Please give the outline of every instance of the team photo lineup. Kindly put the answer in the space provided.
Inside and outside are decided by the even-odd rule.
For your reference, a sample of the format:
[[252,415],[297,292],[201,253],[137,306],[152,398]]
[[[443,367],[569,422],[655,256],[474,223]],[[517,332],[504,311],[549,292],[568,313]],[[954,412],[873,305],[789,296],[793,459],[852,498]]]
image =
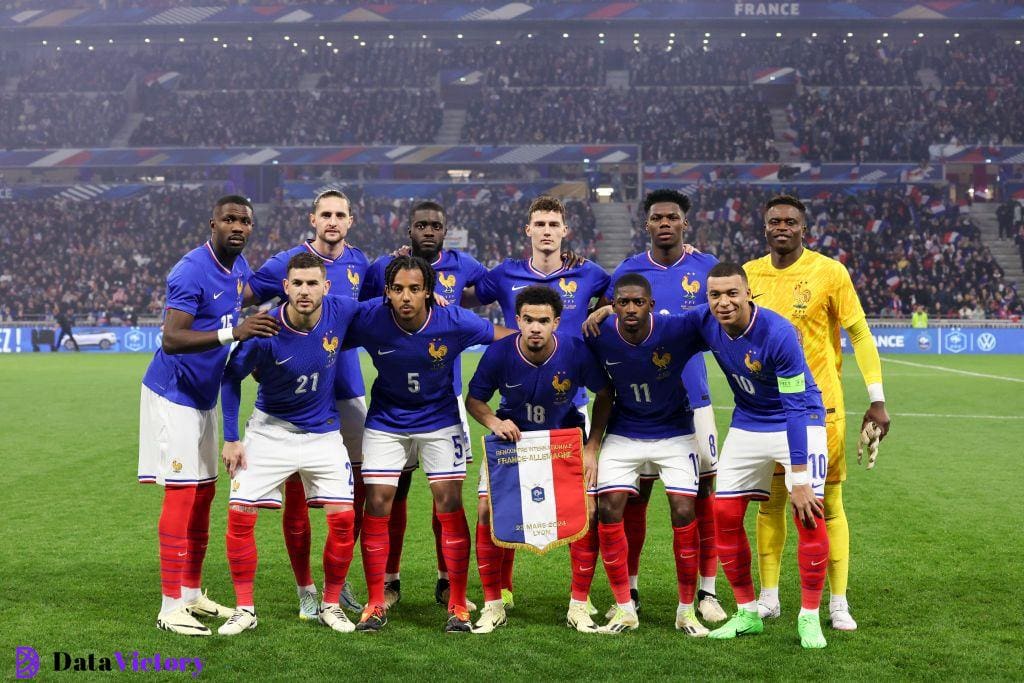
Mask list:
[[[254,587],[258,558],[254,530],[260,508],[283,509],[284,540],[296,581],[299,618],[318,622],[340,633],[381,631],[402,594],[399,568],[412,472],[422,468],[431,490],[439,572],[435,596],[449,611],[444,632],[486,634],[509,623],[515,550],[492,535],[489,498],[498,495],[481,477],[475,555],[484,596],[477,618],[467,592],[473,544],[462,497],[467,462],[473,458],[467,414],[500,439],[515,442],[539,430],[583,429],[582,468],[587,524],[570,544],[571,588],[565,623],[578,632],[609,635],[638,630],[641,604],[637,580],[652,484],[661,478],[668,498],[678,593],[675,628],[689,636],[724,640],[763,632],[765,620],[780,617],[779,583],[789,507],[797,529],[801,595],[797,631],[802,648],[826,647],[819,609],[827,575],[829,585],[828,622],[833,630],[857,630],[846,596],[850,532],[843,509],[842,483],[846,476],[845,419],[835,342],[841,326],[848,331],[871,401],[858,427],[870,470],[889,427],[878,353],[850,277],[841,264],[803,247],[807,208],[796,196],[776,195],[763,206],[768,255],[744,265],[723,262],[684,243],[690,199],[674,190],[654,190],[643,199],[651,248],[626,259],[612,274],[564,249],[566,211],[558,198],[535,198],[523,227],[533,249],[530,259],[508,259],[489,271],[464,252],[444,248],[446,208],[430,200],[414,204],[408,220],[409,245],[372,263],[349,241],[356,218],[343,191],[327,190],[314,197],[308,219],[316,237],[275,255],[253,272],[242,252],[256,225],[248,198],[227,194],[212,207],[209,240],[184,256],[168,274],[163,342],[142,379],[138,480],[163,485],[164,499],[158,527],[162,600],[156,622],[160,629],[195,637],[213,634],[203,620],[222,618],[218,635],[239,635],[258,626]],[[234,609],[215,602],[201,587],[220,459],[231,481],[225,543],[236,600]],[[727,378],[736,406],[720,448],[703,356],[709,350]],[[324,508],[327,526],[321,591],[312,576],[309,508]],[[615,600],[601,626],[589,594],[599,556]],[[757,536],[761,593],[755,596],[745,513],[750,500],[759,501]],[[458,359],[462,350],[487,345],[464,399]],[[239,432],[240,386],[250,374],[259,383],[255,409]],[[719,602],[716,581],[720,562],[737,606],[731,618]],[[493,324],[463,307],[499,302],[506,325]],[[365,603],[348,573],[358,542],[365,576]],[[360,347],[378,370],[368,397],[359,368]],[[792,310],[794,277],[810,293]],[[242,310],[269,301],[275,307],[242,317]],[[496,392],[501,396],[497,412],[487,405]]]

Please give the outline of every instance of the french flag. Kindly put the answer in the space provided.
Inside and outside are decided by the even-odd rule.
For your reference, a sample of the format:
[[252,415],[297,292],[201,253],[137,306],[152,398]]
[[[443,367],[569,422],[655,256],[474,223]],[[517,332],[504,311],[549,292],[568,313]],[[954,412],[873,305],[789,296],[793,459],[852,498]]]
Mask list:
[[490,435],[484,438],[488,485],[492,515],[492,536],[497,544],[506,547],[522,547],[542,553],[554,547],[566,544],[582,536],[588,528],[588,519],[582,460],[582,434],[578,428],[558,430],[523,432],[519,441],[512,442]]
[[866,227],[867,232],[875,234],[880,233],[884,229],[885,225],[885,221],[878,219],[873,220],[869,221]]
[[945,213],[946,207],[944,203],[940,200],[935,200],[928,204],[928,209],[931,214],[936,215],[940,214]]

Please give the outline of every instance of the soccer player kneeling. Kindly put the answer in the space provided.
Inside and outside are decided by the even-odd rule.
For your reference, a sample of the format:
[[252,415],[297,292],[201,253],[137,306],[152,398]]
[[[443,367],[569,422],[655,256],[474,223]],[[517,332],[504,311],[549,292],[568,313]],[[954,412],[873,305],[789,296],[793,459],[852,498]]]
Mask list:
[[736,597],[738,611],[726,624],[708,634],[712,639],[729,639],[763,632],[751,577],[751,552],[743,522],[749,499],[768,499],[776,462],[783,466],[799,534],[798,549],[802,609],[798,618],[798,630],[803,648],[826,647],[818,613],[829,549],[824,520],[823,500],[828,458],[824,409],[820,392],[808,368],[795,328],[785,318],[752,302],[745,272],[737,264],[719,263],[707,275],[709,308],[702,310],[701,337],[714,354],[734,393],[735,408],[719,464],[716,512],[718,556]]
[[[325,577],[319,620],[337,632],[352,632],[355,628],[338,603],[353,554],[354,538],[353,483],[351,466],[339,429],[339,415],[333,395],[341,343],[359,306],[352,298],[325,297],[330,286],[322,259],[308,252],[295,255],[289,261],[283,287],[289,301],[271,313],[280,322],[280,334],[268,339],[253,339],[238,346],[228,361],[221,388],[225,443],[222,457],[232,479],[226,539],[227,554],[238,605],[230,618],[217,631],[223,635],[237,635],[258,625],[253,599],[257,554],[254,532],[258,508],[281,508],[281,487],[295,472],[301,477],[308,506],[325,508],[328,531],[323,557]],[[245,441],[238,441],[238,414],[241,381],[251,373],[260,380],[255,409],[246,426]]]

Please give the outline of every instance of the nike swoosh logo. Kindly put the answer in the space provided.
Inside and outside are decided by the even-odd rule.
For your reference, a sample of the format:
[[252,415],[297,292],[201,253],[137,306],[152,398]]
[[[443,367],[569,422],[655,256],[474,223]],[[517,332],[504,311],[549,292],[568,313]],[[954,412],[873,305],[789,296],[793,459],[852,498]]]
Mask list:
[[753,295],[752,294],[751,299],[755,299],[760,297],[764,295],[764,293],[758,293],[760,294]]
[[385,351],[381,350],[380,351],[378,348],[377,355],[381,356],[382,355],[386,355],[394,352],[396,350],[394,349]]
[[698,554],[695,553],[688,555],[680,555],[680,558],[685,560],[686,559],[690,559],[697,556],[697,555]]
[[294,356],[292,356],[282,360],[276,360],[274,364],[279,366],[284,364],[291,360]]
[[753,629],[749,628],[743,628],[745,629],[735,631],[737,636],[743,635],[751,631]]
[[621,361],[617,362],[605,361],[606,366],[612,366],[617,365],[622,363]]
[[818,566],[823,563],[827,561],[828,560],[821,560],[821,561],[814,562],[816,561],[811,561],[811,566]]
[[735,561],[736,560],[728,560],[726,561],[721,561],[721,564],[724,566],[731,563]]
[[593,570],[594,566],[593,565],[587,567],[583,567],[583,566],[579,567],[579,571],[584,572],[588,572]]
[[223,290],[213,295],[213,299],[216,300],[225,293],[224,292]]
[[187,556],[187,551],[185,552],[181,552],[177,553],[178,558],[179,557],[183,557]]
[[513,291],[517,291],[525,288],[529,286],[530,285],[522,285],[518,286],[512,286],[511,290]]
[[505,386],[510,389],[522,386],[522,383],[517,384],[513,385],[506,383]]

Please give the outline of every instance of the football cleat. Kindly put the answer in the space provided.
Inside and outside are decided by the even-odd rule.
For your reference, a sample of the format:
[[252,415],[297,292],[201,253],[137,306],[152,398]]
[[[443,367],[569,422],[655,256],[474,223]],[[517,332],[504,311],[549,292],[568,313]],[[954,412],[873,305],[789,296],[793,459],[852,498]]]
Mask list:
[[478,620],[475,625],[472,632],[476,634],[485,634],[493,632],[496,629],[507,624],[507,616],[503,605],[499,604],[493,604],[491,605],[485,605]]
[[633,631],[638,629],[639,625],[638,615],[635,611],[623,609],[616,606],[616,612],[606,625],[598,630],[599,633],[608,634],[619,634],[628,631]]
[[[640,604],[638,589],[630,589],[630,597],[634,605],[635,610],[638,614],[641,609],[641,602]],[[616,604],[614,604],[605,612],[605,618],[609,620],[613,618],[618,608]]]
[[247,630],[255,629],[258,623],[255,612],[241,608],[236,608],[231,617],[222,625],[218,629],[219,635],[237,635],[242,633]]
[[700,589],[697,594],[697,609],[704,620],[713,623],[717,623],[725,621],[728,617],[726,613],[720,604],[715,594]]
[[298,619],[305,621],[316,621],[319,617],[319,597],[317,591],[302,590],[299,596],[299,604]]
[[401,601],[401,590],[400,579],[397,579],[385,582],[384,586],[385,608],[390,609],[395,605]]
[[844,608],[830,608],[830,615],[831,625],[833,629],[843,631],[855,631],[857,628],[857,623],[851,615],[848,606]]
[[337,632],[348,633],[355,631],[355,626],[349,619],[342,608],[337,604],[328,605],[324,604],[319,610],[318,618],[320,622]]
[[502,588],[501,591],[501,597],[503,605],[506,611],[509,611],[515,608],[514,596],[511,590]]
[[586,603],[587,611],[590,616],[594,616],[598,614],[599,610],[594,606],[589,595],[588,595]]
[[817,613],[811,614],[803,614],[798,617],[798,631],[800,638],[802,647],[806,649],[818,649],[825,648],[827,643],[822,631],[820,623],[820,619]]
[[582,633],[596,633],[598,629],[598,625],[592,620],[590,612],[586,603],[570,603],[567,613],[566,620],[566,625],[570,628]]
[[156,626],[160,629],[183,635],[198,636],[211,636],[211,630],[200,622],[188,612],[184,606],[181,606],[158,615]]
[[681,605],[677,607],[675,622],[675,628],[689,636],[694,637],[706,637],[710,631],[698,620],[693,607],[684,610]]
[[343,589],[340,596],[340,600],[345,609],[355,612],[362,612],[363,606],[354,595],[351,584],[346,580],[343,586]]
[[471,633],[473,630],[473,625],[470,619],[468,610],[457,606],[449,610],[449,618],[444,629],[446,633]]
[[233,610],[225,606],[219,604],[208,598],[206,591],[203,591],[199,598],[194,602],[185,606],[188,613],[197,618],[229,618],[233,615]]
[[368,605],[362,614],[360,622],[355,626],[355,630],[360,632],[375,633],[380,631],[387,623],[387,618],[385,609],[381,606],[372,607]]
[[450,583],[448,579],[444,578],[438,578],[435,587],[435,602],[443,606],[447,607],[450,593]]
[[724,625],[708,633],[707,637],[713,639],[732,639],[739,636],[754,635],[762,633],[764,629],[763,622],[757,612],[738,609],[731,619]]
[[780,602],[777,598],[771,599],[761,596],[758,600],[758,614],[763,619],[774,619],[780,617],[781,613],[781,606]]

